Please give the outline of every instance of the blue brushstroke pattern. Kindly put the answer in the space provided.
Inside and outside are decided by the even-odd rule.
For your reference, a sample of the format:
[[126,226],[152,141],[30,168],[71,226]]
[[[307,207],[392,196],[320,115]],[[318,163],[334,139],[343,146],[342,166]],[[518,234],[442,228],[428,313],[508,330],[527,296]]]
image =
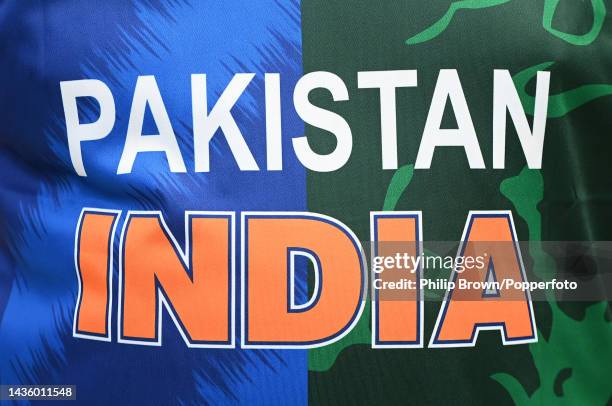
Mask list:
[[[77,384],[78,400],[88,404],[224,404],[228,403],[305,404],[307,400],[307,366],[306,351],[220,350],[187,349],[167,314],[164,319],[162,348],[152,348],[91,341],[72,338],[71,332],[77,285],[73,261],[74,230],[82,206],[129,210],[161,210],[179,244],[184,244],[184,210],[302,210],[306,209],[305,173],[290,148],[290,138],[303,134],[303,126],[290,103],[293,86],[302,73],[301,56],[300,7],[298,1],[204,2],[169,0],[107,1],[35,1],[5,0],[0,5],[0,186],[0,383]],[[257,76],[232,111],[261,169],[265,167],[265,129],[263,72],[281,73],[284,162],[283,172],[240,172],[224,139],[217,133],[211,148],[211,173],[193,174],[190,74],[207,73],[210,106],[236,72],[255,72]],[[133,90],[138,75],[155,75],[189,172],[185,174],[170,174],[163,153],[138,156],[132,175],[115,175],[123,146]],[[103,140],[82,144],[87,178],[75,176],[68,153],[59,85],[60,80],[100,79],[112,89],[118,116],[112,133]],[[82,103],[81,120],[94,120],[98,111],[95,103]],[[149,113],[143,129],[152,133],[156,129]],[[114,335],[117,320],[114,313],[112,323]],[[305,283],[299,283],[302,297]],[[115,243],[115,283],[117,250]]]

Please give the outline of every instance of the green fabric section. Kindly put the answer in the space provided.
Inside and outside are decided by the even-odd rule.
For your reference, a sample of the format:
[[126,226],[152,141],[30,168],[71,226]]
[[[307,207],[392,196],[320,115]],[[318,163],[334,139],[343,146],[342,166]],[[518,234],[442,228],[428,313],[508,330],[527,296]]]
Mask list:
[[606,16],[606,6],[604,0],[591,0],[591,3],[593,15],[593,23],[590,29],[587,33],[580,35],[564,32],[553,28],[553,21],[556,10],[561,0],[546,0],[545,3],[543,19],[543,25],[546,30],[557,37],[573,45],[580,46],[590,45],[599,35],[603,26]]
[[[548,117],[555,118],[563,117],[570,112],[598,98],[612,95],[612,84],[588,84],[556,94],[549,95]],[[530,81],[535,79],[538,71],[548,71],[552,69],[554,62],[545,62],[526,69],[516,74],[513,78],[516,87],[526,112],[532,116],[534,112],[535,98],[527,93],[526,88]]]
[[383,210],[388,211],[395,209],[400,198],[410,183],[414,173],[414,165],[406,165],[396,171],[392,178],[385,197],[383,206]]
[[[455,10],[450,20],[431,30],[454,7],[452,1],[426,2],[415,0],[400,2],[330,2],[318,0],[302,3],[304,72],[331,71],[341,77],[349,90],[350,100],[336,103],[325,90],[311,93],[311,102],[344,116],[353,131],[353,149],[350,161],[340,170],[328,173],[308,172],[308,210],[334,216],[352,228],[363,242],[369,239],[369,211],[382,209],[422,210],[425,241],[458,241],[470,210],[513,210],[519,240],[612,240],[612,165],[611,160],[612,97],[607,97],[612,63],[612,27],[607,18],[589,45],[577,46],[548,32],[542,22],[547,1],[513,0],[477,10]],[[498,331],[481,332],[475,348],[391,350],[371,350],[369,307],[354,331],[332,346],[310,350],[309,398],[312,404],[508,404],[606,404],[608,352],[600,350],[610,342],[609,323],[604,317],[605,304],[534,304],[540,339],[535,345],[503,346]],[[551,71],[550,105],[542,171],[524,171],[525,159],[512,122],[508,120],[505,170],[492,170],[492,121],[493,69],[509,69],[528,114],[534,89],[535,67],[553,60]],[[462,148],[445,147],[437,149],[430,170],[414,170],[411,166],[415,161],[439,69],[458,69],[487,169],[470,171]],[[399,170],[382,170],[381,156],[379,91],[357,88],[358,70],[418,69],[418,87],[396,90]],[[554,28],[562,32],[585,36],[598,21],[588,12],[589,2],[560,2],[554,8]],[[528,267],[538,266],[542,280],[567,269],[551,260],[534,245],[523,256]],[[328,153],[335,147],[332,135],[307,125],[306,135],[315,152]],[[439,302],[425,302],[425,343],[429,340],[439,309]],[[452,112],[447,104],[446,114],[452,123]],[[612,1],[604,1],[608,10]]]
[[435,23],[420,33],[406,40],[406,44],[409,45],[416,44],[428,41],[436,37],[446,30],[455,15],[457,11],[465,9],[478,9],[492,7],[506,3],[511,0],[464,0],[460,1],[456,1],[451,4],[447,12]]
[[[515,377],[505,373],[494,374],[493,378],[507,390],[517,404],[534,405],[550,404],[569,405],[587,404],[592,405],[605,404],[612,395],[612,385],[600,378],[607,375],[612,361],[612,323],[605,320],[605,313],[609,310],[606,302],[597,303],[588,308],[582,320],[575,320],[562,311],[552,295],[547,295],[552,312],[552,328],[548,337],[541,337],[538,343],[530,344],[530,351],[537,369],[541,385],[532,395],[528,395],[525,390]],[[554,260],[541,248],[541,217],[537,207],[543,197],[543,180],[539,171],[524,169],[518,176],[504,181],[499,190],[512,201],[518,214],[526,221],[529,230],[530,254],[534,261],[534,271],[543,280],[549,280],[556,276]],[[572,351],[572,343],[577,344],[586,340],[590,343],[580,351]],[[555,387],[564,370],[569,373],[559,385],[562,396],[555,392]]]

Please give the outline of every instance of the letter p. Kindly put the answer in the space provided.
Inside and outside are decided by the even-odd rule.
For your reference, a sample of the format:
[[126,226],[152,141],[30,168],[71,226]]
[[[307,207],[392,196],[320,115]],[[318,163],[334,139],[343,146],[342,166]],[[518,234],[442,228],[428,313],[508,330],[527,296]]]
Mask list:
[[[89,141],[101,139],[107,136],[113,128],[115,121],[115,106],[112,94],[108,86],[99,80],[91,79],[84,80],[62,81],[60,85],[66,125],[69,151],[72,164],[76,172],[80,176],[86,176],[82,158],[81,145],[81,141]],[[78,97],[92,97],[96,99],[100,108],[100,114],[97,120],[93,122],[83,124],[79,123],[77,100]]]

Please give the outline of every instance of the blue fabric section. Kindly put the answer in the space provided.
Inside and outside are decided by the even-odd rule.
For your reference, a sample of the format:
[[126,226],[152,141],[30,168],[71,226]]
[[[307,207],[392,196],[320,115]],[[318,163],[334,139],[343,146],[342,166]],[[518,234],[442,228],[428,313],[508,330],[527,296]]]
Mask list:
[[[112,321],[113,343],[106,343],[72,338],[72,322],[78,287],[73,257],[75,227],[83,206],[123,210],[119,229],[128,210],[160,210],[179,244],[184,244],[184,210],[302,210],[306,208],[305,172],[290,150],[290,138],[303,133],[303,125],[290,104],[293,86],[301,74],[300,8],[298,2],[209,2],[158,0],[118,1],[31,1],[7,0],[0,5],[0,175],[0,383],[76,384],[78,400],[91,404],[185,404],[200,403],[305,404],[307,400],[307,351],[220,350],[188,349],[168,315],[164,314],[163,347],[143,347],[116,343],[116,293]],[[211,145],[211,173],[194,173],[190,78],[191,73],[207,73],[210,108],[234,74],[249,71],[258,74],[232,112],[260,168],[265,168],[265,122],[263,72],[281,73],[283,140],[285,165],[282,172],[240,172],[222,135],[218,132]],[[164,153],[140,154],[131,175],[115,175],[123,147],[133,93],[137,75],[155,75],[189,172],[185,174],[170,173]],[[87,78],[103,80],[110,88],[115,100],[117,116],[113,132],[102,140],[82,144],[87,178],[76,177],[69,158],[59,82]],[[83,121],[96,119],[98,105],[84,101],[80,114]],[[148,113],[143,131],[155,132],[155,126]],[[115,284],[119,238],[115,238]],[[239,338],[239,314],[236,318]]]

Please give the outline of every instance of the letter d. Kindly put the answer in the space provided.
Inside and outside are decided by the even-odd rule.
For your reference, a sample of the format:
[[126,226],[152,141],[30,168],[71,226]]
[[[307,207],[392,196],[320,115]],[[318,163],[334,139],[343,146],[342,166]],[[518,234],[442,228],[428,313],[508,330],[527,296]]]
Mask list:
[[[362,247],[354,234],[345,225],[330,217],[311,213],[261,212],[243,212],[242,220],[242,348],[313,348],[331,344],[346,335],[358,321],[365,303],[366,273]],[[314,292],[305,304],[295,304],[294,293],[295,280],[293,271],[295,255],[304,255],[314,264],[315,273]]]

